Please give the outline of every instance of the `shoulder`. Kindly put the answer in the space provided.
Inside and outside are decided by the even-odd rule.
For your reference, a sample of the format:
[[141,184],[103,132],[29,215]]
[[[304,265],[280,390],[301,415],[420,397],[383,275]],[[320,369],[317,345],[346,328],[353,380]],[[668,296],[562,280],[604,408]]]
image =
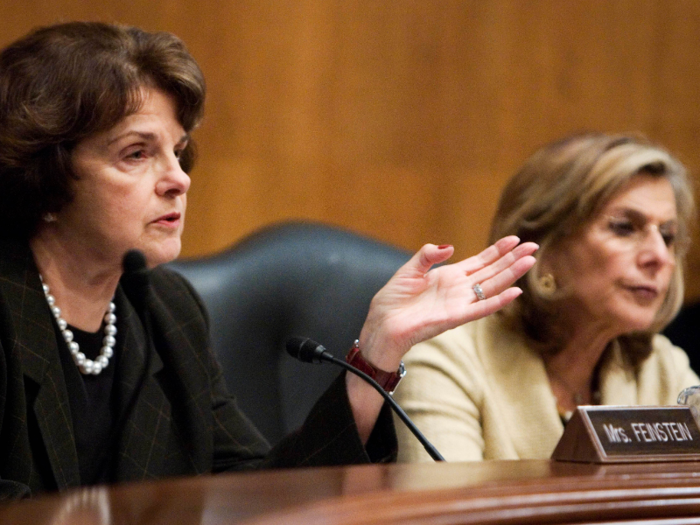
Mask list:
[[196,290],[188,280],[176,271],[162,266],[152,269],[149,273],[149,282],[152,290],[155,295],[164,305],[173,306],[180,305],[186,307],[195,307],[203,312],[206,311],[205,305]]
[[[30,281],[36,281],[38,284],[38,272],[36,269],[31,251],[28,244],[0,238],[0,287],[20,288],[24,288],[30,285]],[[42,287],[38,286],[39,291]]]
[[673,345],[664,335],[655,335],[652,341],[652,353],[639,365],[638,376],[640,390],[650,393],[656,392],[658,399],[657,403],[664,404],[673,403],[681,390],[689,386],[697,385],[700,381],[695,373],[690,367],[688,356],[682,349]]
[[150,282],[154,289],[160,293],[168,293],[168,291],[179,293],[196,293],[190,283],[178,272],[164,266],[159,266],[149,271],[149,276]]
[[641,365],[642,368],[654,368],[666,373],[683,373],[690,370],[689,358],[683,349],[675,345],[665,336],[657,333],[651,340],[652,350],[648,358]]
[[180,274],[172,269],[160,266],[150,270],[148,280],[150,287],[151,298],[148,302],[148,308],[154,317],[154,321],[160,326],[164,328],[175,325],[188,332],[196,333],[199,338],[208,338],[209,324],[209,318],[205,304],[191,283]]

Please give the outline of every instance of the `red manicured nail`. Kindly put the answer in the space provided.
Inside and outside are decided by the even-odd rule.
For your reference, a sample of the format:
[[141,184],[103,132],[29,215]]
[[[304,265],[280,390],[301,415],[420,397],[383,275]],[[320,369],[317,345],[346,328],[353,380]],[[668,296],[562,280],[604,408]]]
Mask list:
[[452,247],[452,245],[448,244],[438,245],[438,249],[443,250]]

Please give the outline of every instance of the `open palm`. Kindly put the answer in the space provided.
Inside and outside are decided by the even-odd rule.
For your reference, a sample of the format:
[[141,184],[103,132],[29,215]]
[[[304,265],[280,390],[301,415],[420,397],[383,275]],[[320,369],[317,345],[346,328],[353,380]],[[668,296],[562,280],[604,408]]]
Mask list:
[[[513,235],[500,240],[477,255],[455,263],[433,268],[434,264],[445,262],[454,252],[452,246],[425,245],[406,263],[374,297],[360,339],[363,350],[378,366],[380,361],[391,363],[398,360],[413,345],[452,328],[495,312],[515,299],[522,292],[517,288],[511,288],[512,284],[529,270],[535,262],[533,254],[539,247],[533,243],[519,244],[519,239]],[[473,288],[478,283],[487,299],[479,301]],[[383,354],[381,359],[376,350]]]

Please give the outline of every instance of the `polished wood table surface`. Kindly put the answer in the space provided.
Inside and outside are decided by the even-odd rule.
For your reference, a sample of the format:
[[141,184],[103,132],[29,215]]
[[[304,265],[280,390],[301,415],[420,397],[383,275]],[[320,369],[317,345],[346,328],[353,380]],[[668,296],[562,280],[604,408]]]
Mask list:
[[616,465],[598,465],[545,461],[493,461],[495,462],[409,465],[380,465],[260,472],[201,477],[82,489],[0,506],[0,524],[64,525],[107,525],[136,524],[140,525],[295,524],[382,524],[559,523],[591,523],[700,524],[700,463],[689,462]]

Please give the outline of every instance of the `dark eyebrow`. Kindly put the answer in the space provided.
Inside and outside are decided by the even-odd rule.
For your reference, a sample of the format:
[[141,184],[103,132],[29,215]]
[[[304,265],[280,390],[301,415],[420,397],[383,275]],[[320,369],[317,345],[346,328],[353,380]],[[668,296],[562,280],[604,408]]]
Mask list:
[[[649,222],[649,217],[645,214],[637,209],[629,208],[620,208],[617,212],[636,222],[642,222],[646,223]],[[678,223],[678,218],[672,218],[660,224],[659,226],[662,227],[676,226]]]
[[[131,136],[135,136],[145,141],[152,141],[156,139],[156,134],[151,132],[128,131],[108,141],[108,146],[118,141]],[[178,142],[178,144],[182,144],[190,141],[190,135],[186,133],[182,136]]]

